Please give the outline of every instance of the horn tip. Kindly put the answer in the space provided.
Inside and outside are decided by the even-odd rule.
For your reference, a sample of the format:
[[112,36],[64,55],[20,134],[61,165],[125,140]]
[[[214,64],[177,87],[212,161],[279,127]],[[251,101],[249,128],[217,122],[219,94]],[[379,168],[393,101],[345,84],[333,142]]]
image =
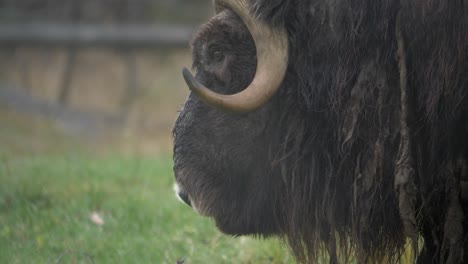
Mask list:
[[195,78],[189,70],[185,67],[182,70],[182,74],[185,81],[191,90],[193,90],[194,84],[196,84],[197,83]]
[[186,79],[187,81],[187,77],[191,76],[191,74],[189,70],[185,67],[183,67],[182,72],[182,74],[185,80]]

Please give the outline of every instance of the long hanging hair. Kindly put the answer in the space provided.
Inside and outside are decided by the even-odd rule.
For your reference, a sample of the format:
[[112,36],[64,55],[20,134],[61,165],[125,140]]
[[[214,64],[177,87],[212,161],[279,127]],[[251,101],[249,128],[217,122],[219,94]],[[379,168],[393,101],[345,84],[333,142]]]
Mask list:
[[466,231],[464,220],[465,206],[460,201],[460,178],[467,177],[468,157],[468,3],[464,1],[413,0],[409,1],[377,0],[262,1],[256,0],[251,7],[257,16],[273,23],[285,23],[290,39],[290,63],[283,86],[275,100],[278,118],[271,121],[270,157],[272,166],[286,186],[287,194],[274,194],[284,213],[277,216],[284,225],[282,232],[298,261],[315,263],[324,254],[331,263],[346,263],[352,256],[362,263],[398,263],[408,240],[416,256],[420,253],[418,237],[423,236],[428,256],[443,264],[461,261]]

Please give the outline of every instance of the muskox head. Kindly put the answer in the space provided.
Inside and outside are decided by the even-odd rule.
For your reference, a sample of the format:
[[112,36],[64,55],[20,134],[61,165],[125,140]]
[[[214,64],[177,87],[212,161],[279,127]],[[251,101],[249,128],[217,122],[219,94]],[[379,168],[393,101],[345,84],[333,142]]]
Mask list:
[[276,200],[281,198],[273,196],[272,189],[281,188],[281,184],[271,178],[269,154],[267,149],[269,128],[274,122],[274,110],[271,103],[267,103],[279,87],[285,72],[287,57],[287,40],[284,32],[279,29],[271,29],[253,19],[248,12],[246,2],[238,1],[234,4],[223,1],[217,1],[217,14],[199,30],[192,43],[193,53],[193,68],[197,74],[195,78],[184,68],[184,76],[192,92],[180,113],[174,128],[175,145],[174,150],[175,171],[179,196],[196,209],[201,214],[212,217],[221,231],[236,235],[253,233],[267,235],[277,232],[278,228],[273,216],[278,210]]

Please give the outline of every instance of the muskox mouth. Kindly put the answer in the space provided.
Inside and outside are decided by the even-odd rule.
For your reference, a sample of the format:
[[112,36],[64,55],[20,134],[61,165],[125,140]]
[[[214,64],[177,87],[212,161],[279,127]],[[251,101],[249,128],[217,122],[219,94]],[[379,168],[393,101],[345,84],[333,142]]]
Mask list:
[[182,192],[178,192],[177,194],[180,199],[186,204],[191,207],[191,205],[192,207],[191,202],[187,193]]
[[174,185],[174,190],[177,198],[184,203],[189,206],[192,207],[192,203],[188,194],[176,183]]

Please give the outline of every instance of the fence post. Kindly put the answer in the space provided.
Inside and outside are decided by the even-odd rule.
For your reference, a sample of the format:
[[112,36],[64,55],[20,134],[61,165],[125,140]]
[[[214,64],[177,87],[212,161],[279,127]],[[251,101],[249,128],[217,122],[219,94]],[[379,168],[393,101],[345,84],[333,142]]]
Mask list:
[[126,70],[126,78],[127,84],[121,99],[121,109],[123,118],[126,119],[128,115],[134,100],[137,95],[138,91],[137,66],[137,65],[135,56],[131,50],[127,49],[123,51],[123,57]]

